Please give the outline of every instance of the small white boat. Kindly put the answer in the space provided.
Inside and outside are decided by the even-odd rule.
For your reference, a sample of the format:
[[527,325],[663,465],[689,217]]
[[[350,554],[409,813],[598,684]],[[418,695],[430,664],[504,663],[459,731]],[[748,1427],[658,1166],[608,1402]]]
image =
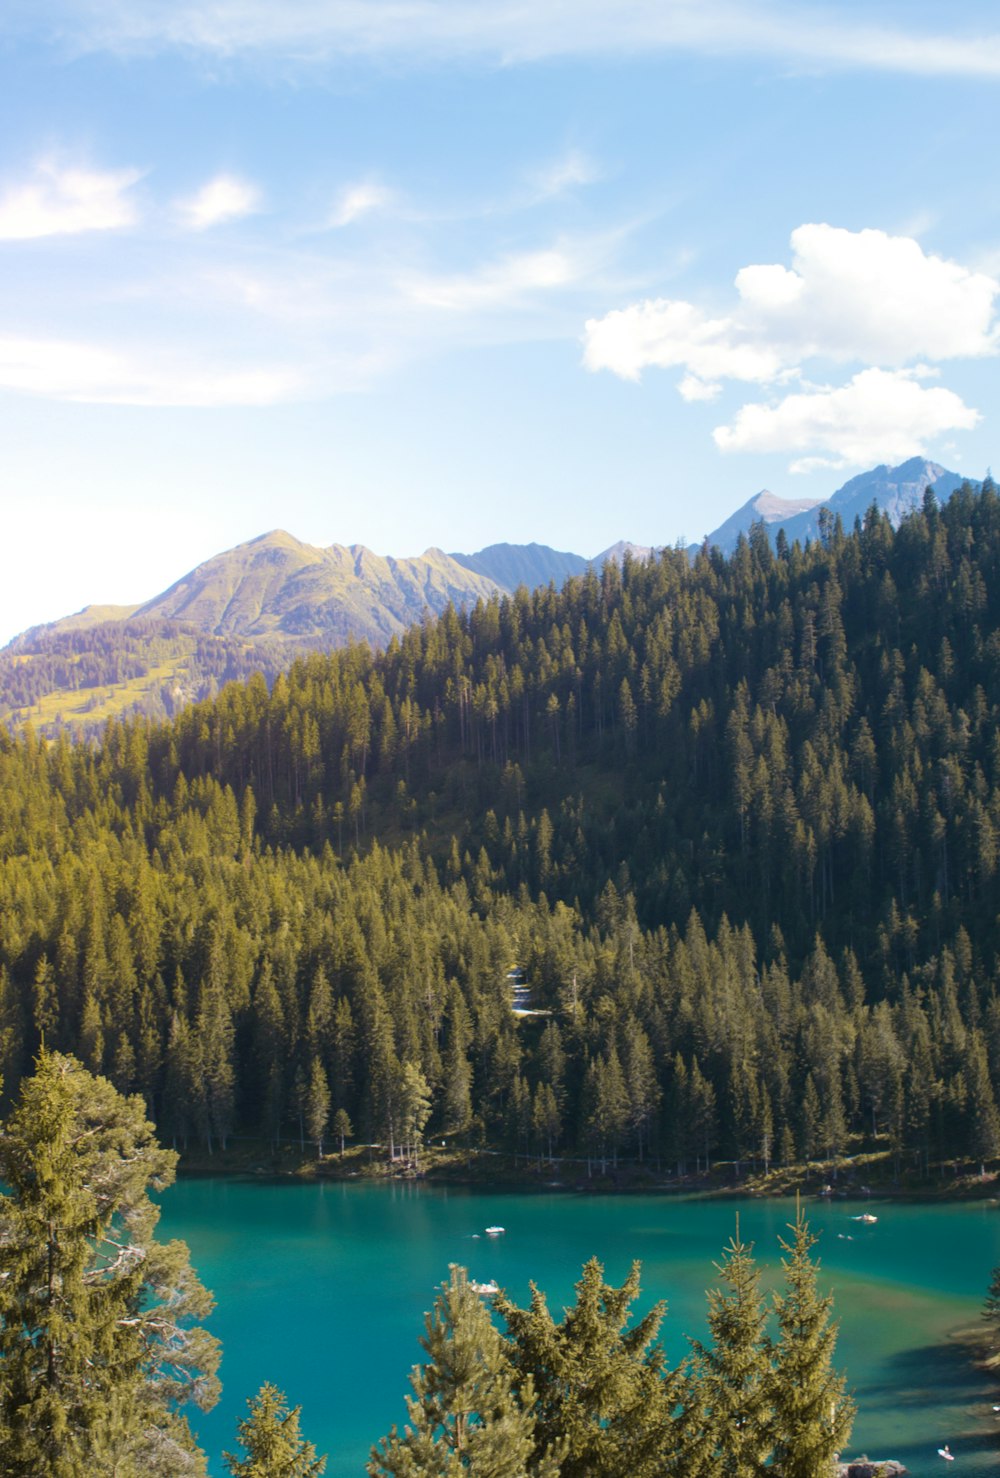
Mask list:
[[499,1292],[499,1285],[494,1281],[482,1282],[471,1280],[469,1286],[474,1293],[485,1296],[490,1296]]
[[937,1450],[939,1456],[949,1461],[954,1461],[954,1456],[950,1451],[947,1444],[944,1447]]
[[492,1237],[498,1237],[504,1234],[505,1230],[504,1226],[497,1226],[496,1225],[485,1228],[486,1235]]
[[877,1223],[878,1217],[870,1213],[864,1213],[850,1218],[855,1221],[866,1224],[873,1224]]

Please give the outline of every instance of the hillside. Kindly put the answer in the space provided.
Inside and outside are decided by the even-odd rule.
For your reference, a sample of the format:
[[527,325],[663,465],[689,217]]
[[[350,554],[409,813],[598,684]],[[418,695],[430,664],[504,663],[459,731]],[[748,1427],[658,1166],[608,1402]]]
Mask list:
[[[217,691],[220,683],[261,671],[269,683],[300,652],[330,650],[360,639],[378,650],[421,619],[523,586],[533,591],[624,559],[648,560],[655,550],[622,540],[590,559],[538,545],[495,544],[470,556],[431,549],[409,560],[377,556],[363,546],[316,548],[279,529],[222,553],[191,570],[167,590],[136,607],[89,606],[74,615],[24,633],[0,653],[0,723],[16,723],[30,717],[42,733],[53,734],[63,726],[78,734],[94,735],[105,718],[138,712],[161,718]],[[943,500],[960,484],[958,476],[919,458],[896,468],[881,467],[848,482],[823,505],[849,527],[873,505],[883,508],[893,525],[920,503],[929,484]],[[728,554],[756,522],[765,524],[773,541],[782,527],[788,540],[818,538],[820,508],[808,500],[782,499],[764,491],[748,501],[706,539]]]
[[[572,578],[562,590],[519,591],[411,628],[380,655],[362,646],[303,658],[269,688],[256,677],[158,726],[111,724],[100,746],[42,745],[30,734],[0,744],[0,1069],[11,1092],[42,1037],[146,1096],[166,1134],[211,1147],[235,1128],[280,1139],[310,1113],[343,1108],[363,1140],[388,1143],[422,1114],[430,1132],[538,1152],[554,1143],[593,1155],[661,1156],[680,1167],[717,1158],[785,1162],[862,1148],[889,1153],[897,1173],[947,1160],[1000,1157],[1000,498],[991,484],[927,503],[895,530],[884,514],[776,555],[765,540],[742,543],[733,556],[675,551]],[[510,1010],[514,967],[541,1016],[521,1020]]]

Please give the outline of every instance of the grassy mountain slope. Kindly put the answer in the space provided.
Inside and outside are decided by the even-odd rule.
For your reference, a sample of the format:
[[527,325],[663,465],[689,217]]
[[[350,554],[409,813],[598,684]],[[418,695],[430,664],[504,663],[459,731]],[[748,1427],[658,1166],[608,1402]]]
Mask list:
[[89,606],[72,616],[21,634],[0,656],[0,722],[18,722],[30,717],[41,732],[52,733],[64,725],[78,732],[93,732],[106,718],[136,711],[163,718],[188,702],[209,697],[221,684],[260,670],[269,681],[302,650],[325,650],[360,639],[380,648],[427,613],[439,613],[450,603],[464,605],[497,593],[495,581],[462,566],[437,548],[413,559],[381,558],[362,546],[316,548],[276,530],[205,561],[151,601],[136,607]]
[[303,543],[283,531],[274,531],[205,562],[138,610],[137,616],[188,621],[207,633],[251,638],[276,635],[315,639],[317,645],[328,645],[355,638],[381,646],[428,610],[437,613],[450,601],[461,604],[491,595],[497,588],[494,581],[465,569],[440,550],[430,549],[422,557],[409,559],[382,558],[360,545],[319,549]]

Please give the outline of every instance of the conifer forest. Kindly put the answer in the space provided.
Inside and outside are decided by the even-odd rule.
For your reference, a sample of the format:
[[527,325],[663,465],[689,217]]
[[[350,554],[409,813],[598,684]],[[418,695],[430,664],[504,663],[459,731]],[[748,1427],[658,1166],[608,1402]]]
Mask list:
[[[272,683],[254,675],[163,722],[111,722],[95,743],[43,742],[28,730],[0,735],[0,1071],[11,1102],[42,1048],[73,1055],[124,1093],[141,1095],[164,1143],[214,1152],[236,1134],[331,1143],[338,1132],[409,1154],[427,1133],[508,1150],[653,1160],[686,1172],[720,1159],[778,1165],[877,1145],[922,1174],[955,1159],[981,1164],[1000,1155],[1000,497],[990,481],[939,506],[932,496],[896,530],[875,507],[850,531],[831,519],[805,549],[755,527],[730,558],[672,550],[549,586],[425,620],[378,654],[361,645],[301,659]],[[534,1016],[512,1013],[512,981],[523,982]]]

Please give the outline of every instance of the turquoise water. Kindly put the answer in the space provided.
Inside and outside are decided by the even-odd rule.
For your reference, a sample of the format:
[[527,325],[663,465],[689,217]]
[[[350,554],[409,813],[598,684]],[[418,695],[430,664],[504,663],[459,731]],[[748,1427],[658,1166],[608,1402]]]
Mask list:
[[[328,1478],[360,1478],[371,1443],[405,1416],[403,1399],[424,1316],[451,1262],[463,1263],[478,1280],[494,1279],[523,1303],[531,1277],[545,1290],[554,1311],[573,1300],[572,1286],[585,1259],[597,1254],[612,1281],[621,1281],[634,1257],[643,1261],[643,1309],[658,1296],[670,1302],[661,1338],[675,1360],[686,1350],[686,1336],[704,1336],[704,1291],[739,1210],[743,1239],[755,1242],[759,1263],[774,1269],[780,1254],[777,1242],[793,1211],[788,1202],[715,1202],[668,1197],[469,1193],[423,1186],[266,1184],[201,1180],[178,1184],[164,1196],[161,1235],[184,1237],[200,1274],[219,1302],[210,1327],[223,1340],[223,1397],[218,1409],[194,1423],[219,1475],[221,1450],[235,1446],[235,1424],[247,1396],[269,1379],[303,1407],[303,1432],[330,1456]],[[926,1207],[873,1202],[808,1205],[826,1283],[834,1292],[840,1327],[837,1363],[848,1375],[859,1409],[849,1453],[898,1458],[916,1475],[944,1472],[935,1450],[947,1441],[965,1473],[995,1472],[1000,1446],[1000,1420],[990,1409],[1000,1390],[969,1366],[953,1334],[975,1323],[992,1267],[1000,1261],[1000,1207],[989,1203]],[[850,1219],[865,1208],[879,1217],[871,1228]],[[507,1230],[496,1240],[481,1235],[494,1222]]]

